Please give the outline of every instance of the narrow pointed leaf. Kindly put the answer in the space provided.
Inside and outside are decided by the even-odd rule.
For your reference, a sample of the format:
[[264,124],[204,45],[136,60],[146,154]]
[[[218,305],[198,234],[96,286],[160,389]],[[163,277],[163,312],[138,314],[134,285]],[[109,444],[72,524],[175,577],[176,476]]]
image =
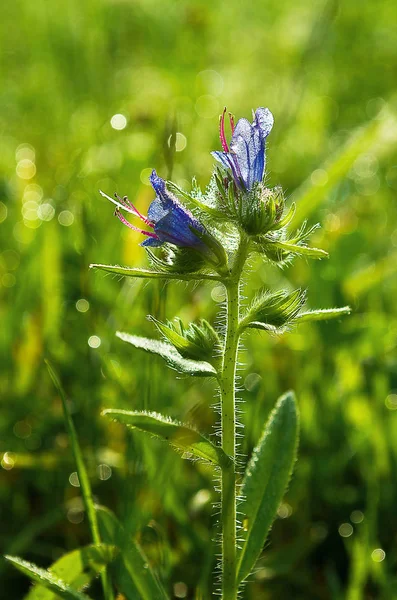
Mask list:
[[52,573],[18,557],[10,556],[5,556],[6,559],[25,575],[26,575],[34,582],[54,592],[57,596],[65,599],[66,600],[90,600],[90,597],[83,593],[76,590]]
[[[105,565],[109,564],[115,557],[117,552],[114,546],[110,546],[103,544],[98,545],[91,545],[75,550],[64,555],[50,566],[48,570],[54,575],[77,590],[81,590],[87,585],[101,572]],[[57,595],[51,590],[40,585],[35,585],[29,592],[24,600],[57,600]]]
[[100,270],[117,275],[127,277],[142,278],[189,281],[206,280],[212,280],[216,281],[221,280],[219,276],[207,274],[201,274],[179,273],[136,268],[125,267],[116,265],[92,264],[91,263],[90,268]]
[[317,321],[339,318],[342,316],[347,315],[351,313],[351,308],[348,306],[339,308],[311,310],[300,313],[296,318],[296,322]]
[[295,398],[293,392],[288,392],[280,398],[271,414],[258,444],[255,449],[247,467],[241,491],[242,502],[240,506],[244,521],[243,544],[238,557],[238,569],[237,582],[242,582],[250,573],[257,559],[261,552],[278,507],[286,490],[292,471],[296,456],[298,440],[298,416]]
[[169,366],[179,372],[193,376],[210,377],[216,377],[217,373],[215,369],[210,363],[203,361],[199,361],[183,358],[172,345],[164,342],[143,337],[132,335],[122,332],[117,332],[116,335],[122,340],[129,343],[135,347],[160,356],[166,361]]
[[113,420],[148,433],[153,436],[165,440],[178,451],[183,454],[188,454],[189,458],[193,457],[218,466],[225,466],[230,464],[230,459],[224,452],[220,446],[217,446],[193,428],[168,418],[156,413],[152,413],[129,411],[114,409],[106,409],[101,413]]
[[143,550],[136,540],[126,533],[123,527],[114,514],[108,509],[98,505],[97,511],[102,538],[109,544],[113,544],[119,548],[120,552],[113,566],[114,577],[119,591],[129,600],[170,600],[166,592],[151,566]]
[[307,256],[311,258],[317,259],[328,258],[328,253],[321,249],[292,243],[288,242],[280,242],[272,242],[272,246],[278,249],[282,250],[298,255]]

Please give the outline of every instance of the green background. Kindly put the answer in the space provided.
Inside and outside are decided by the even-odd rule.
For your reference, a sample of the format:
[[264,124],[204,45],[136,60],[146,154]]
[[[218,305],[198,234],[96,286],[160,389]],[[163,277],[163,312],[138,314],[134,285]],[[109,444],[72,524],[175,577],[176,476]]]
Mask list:
[[[248,456],[277,397],[290,387],[296,391],[301,413],[301,444],[295,474],[254,577],[244,593],[244,599],[368,599],[397,597],[397,488],[396,483],[397,438],[396,284],[397,258],[396,199],[397,182],[395,84],[397,57],[395,3],[346,1],[258,2],[187,2],[76,0],[54,3],[17,0],[2,7],[0,70],[0,299],[1,397],[0,468],[1,550],[46,566],[65,552],[90,541],[73,474],[75,470],[59,403],[42,360],[48,356],[57,367],[72,404],[73,414],[98,500],[112,508],[135,532],[175,597],[210,599],[216,546],[211,540],[216,521],[212,503],[217,501],[209,469],[183,461],[169,448],[138,433],[132,435],[99,417],[101,407],[146,408],[192,421],[209,434],[216,424],[214,385],[177,378],[155,357],[146,357],[114,337],[117,329],[154,336],[146,314],[215,319],[222,298],[219,287],[120,280],[88,269],[90,262],[147,266],[140,235],[122,227],[97,189],[129,195],[144,213],[154,196],[147,179],[152,167],[166,177],[166,148],[172,120],[176,117],[181,151],[176,153],[172,178],[188,189],[193,175],[205,187],[214,162],[208,151],[219,148],[218,116],[225,104],[239,119],[258,106],[269,106],[276,119],[268,144],[268,180],[298,202],[297,225],[303,218],[323,224],[311,242],[331,253],[326,261],[297,260],[283,272],[257,261],[245,292],[250,298],[258,288],[307,287],[310,308],[352,305],[353,315],[336,322],[303,325],[280,338],[252,332],[241,355],[241,421],[245,426],[241,452]],[[23,598],[30,582],[1,562],[1,588],[12,598]],[[128,123],[121,131],[111,126],[112,115],[123,114]],[[100,598],[99,587],[91,595]]]

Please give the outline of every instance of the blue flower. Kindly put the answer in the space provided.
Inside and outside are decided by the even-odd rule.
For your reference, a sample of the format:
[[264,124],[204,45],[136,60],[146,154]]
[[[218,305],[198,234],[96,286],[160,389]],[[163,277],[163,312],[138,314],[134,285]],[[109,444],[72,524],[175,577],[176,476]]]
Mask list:
[[230,170],[233,178],[238,187],[248,190],[252,188],[255,182],[262,182],[266,163],[265,148],[265,141],[271,130],[274,122],[273,116],[268,108],[258,108],[253,115],[253,122],[252,124],[245,118],[240,119],[235,127],[233,118],[230,114],[230,122],[232,133],[232,137],[229,148],[225,136],[224,123],[226,108],[220,118],[220,139],[224,152],[216,151],[211,153],[226,169]]
[[[153,170],[150,181],[156,193],[156,197],[149,206],[147,217],[141,214],[135,206],[126,197],[122,198],[115,193],[115,200],[101,191],[100,193],[116,205],[115,214],[119,220],[131,229],[138,231],[148,237],[140,245],[147,247],[157,247],[167,242],[182,247],[194,248],[205,252],[208,248],[199,236],[201,234],[205,235],[206,231],[203,225],[184,207],[180,204],[176,197],[167,190],[165,181]],[[145,229],[139,228],[129,222],[121,212],[121,209],[139,218],[146,225]]]

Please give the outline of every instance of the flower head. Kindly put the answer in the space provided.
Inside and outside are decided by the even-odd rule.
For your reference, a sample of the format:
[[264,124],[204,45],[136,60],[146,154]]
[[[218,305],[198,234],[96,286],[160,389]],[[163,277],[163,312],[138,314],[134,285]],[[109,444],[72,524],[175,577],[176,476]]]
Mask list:
[[[135,206],[126,197],[122,198],[115,194],[115,200],[102,192],[99,192],[117,206],[115,214],[123,224],[147,236],[141,245],[147,247],[153,247],[160,246],[166,242],[181,247],[193,248],[202,251],[206,249],[206,244],[202,241],[201,236],[207,234],[204,226],[193,216],[189,210],[182,206],[175,196],[167,190],[165,181],[153,170],[150,181],[156,193],[156,197],[149,206],[147,217],[141,214]],[[136,227],[125,218],[121,211],[125,211],[139,218],[145,225],[145,229]]]
[[265,141],[271,130],[274,122],[273,116],[268,108],[258,108],[253,115],[253,121],[252,125],[247,119],[241,118],[234,126],[234,118],[229,114],[232,133],[232,138],[229,146],[226,140],[224,124],[226,108],[220,118],[220,139],[224,152],[216,151],[211,153],[226,169],[230,170],[234,181],[239,188],[251,190],[255,182],[262,182],[266,163],[265,148]]

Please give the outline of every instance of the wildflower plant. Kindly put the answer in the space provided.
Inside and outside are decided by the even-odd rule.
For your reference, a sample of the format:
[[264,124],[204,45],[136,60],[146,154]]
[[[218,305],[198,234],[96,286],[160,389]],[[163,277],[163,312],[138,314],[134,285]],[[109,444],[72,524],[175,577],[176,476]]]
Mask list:
[[[323,259],[328,253],[307,243],[315,228],[304,224],[296,231],[289,230],[295,209],[293,204],[288,209],[281,187],[269,188],[266,184],[266,142],[273,126],[273,116],[268,108],[257,108],[251,121],[243,118],[236,123],[230,114],[231,141],[227,141],[225,130],[226,108],[220,118],[220,139],[222,150],[212,152],[217,164],[207,188],[203,193],[195,182],[189,194],[170,181],[165,181],[153,170],[150,180],[155,196],[145,216],[141,214],[128,198],[100,193],[116,205],[115,214],[123,224],[142,233],[146,237],[141,244],[147,251],[150,269],[95,264],[96,269],[129,277],[218,283],[225,287],[225,320],[220,327],[213,325],[203,318],[195,323],[185,324],[178,318],[163,322],[154,315],[150,317],[158,336],[151,339],[124,332],[116,333],[120,339],[136,348],[162,357],[169,367],[187,376],[213,378],[219,390],[220,438],[206,436],[190,423],[181,423],[159,413],[104,409],[103,416],[164,440],[185,457],[206,462],[214,468],[214,484],[220,483],[221,573],[219,588],[223,600],[235,600],[252,571],[261,552],[290,479],[296,457],[299,433],[299,415],[294,393],[290,390],[277,401],[245,469],[238,458],[236,395],[236,368],[242,335],[256,329],[279,335],[303,321],[336,318],[348,313],[349,307],[305,311],[306,291],[299,289],[291,291],[263,289],[249,302],[243,302],[242,287],[250,276],[250,259],[255,253],[271,264],[282,266],[299,257]],[[88,479],[83,471],[79,475],[85,484],[85,501],[92,525],[95,557],[90,556],[91,564],[105,566],[112,560],[118,564],[113,581],[102,574],[104,597],[109,600],[114,597],[114,587],[127,598],[167,599],[167,587],[150,568],[138,542],[132,543],[113,514],[102,507],[93,512]],[[55,590],[57,583],[39,573],[40,584]],[[17,566],[32,577],[32,566],[11,557]],[[76,589],[73,595],[61,597],[88,598]]]
[[[242,332],[257,329],[280,334],[300,321],[339,317],[349,311],[348,307],[337,309],[304,311],[306,292],[299,289],[292,292],[264,289],[246,306],[242,306],[242,281],[249,277],[249,257],[258,253],[267,261],[280,266],[299,256],[321,259],[328,255],[323,250],[309,246],[307,240],[316,227],[308,228],[305,223],[296,233],[288,230],[296,209],[293,205],[287,210],[281,187],[270,189],[266,184],[266,140],[273,127],[273,115],[268,108],[257,108],[251,122],[242,117],[236,124],[230,114],[231,141],[227,142],[225,130],[225,110],[221,116],[219,129],[222,151],[211,152],[218,164],[204,193],[194,184],[192,193],[187,193],[172,182],[165,182],[153,171],[150,180],[157,196],[148,209],[148,217],[143,217],[127,199],[118,199],[116,215],[131,228],[119,211],[123,210],[140,218],[154,232],[140,231],[149,237],[140,244],[147,247],[152,270],[93,265],[106,271],[136,277],[222,282],[226,293],[226,323],[218,330],[205,320],[185,325],[178,319],[164,323],[151,316],[162,340],[153,340],[125,333],[117,333],[121,339],[137,348],[160,355],[172,369],[191,376],[215,378],[220,391],[221,443],[204,436],[190,424],[177,423],[162,415],[109,409],[103,413],[114,420],[162,438],[186,455],[212,463],[219,473],[221,502],[221,591],[223,600],[235,600],[241,586],[251,572],[261,551],[291,475],[298,445],[298,412],[293,392],[288,392],[278,400],[244,473],[240,473],[236,432],[236,366]],[[191,207],[195,216],[181,204],[181,199]],[[153,252],[154,247],[161,247],[160,255]]]

